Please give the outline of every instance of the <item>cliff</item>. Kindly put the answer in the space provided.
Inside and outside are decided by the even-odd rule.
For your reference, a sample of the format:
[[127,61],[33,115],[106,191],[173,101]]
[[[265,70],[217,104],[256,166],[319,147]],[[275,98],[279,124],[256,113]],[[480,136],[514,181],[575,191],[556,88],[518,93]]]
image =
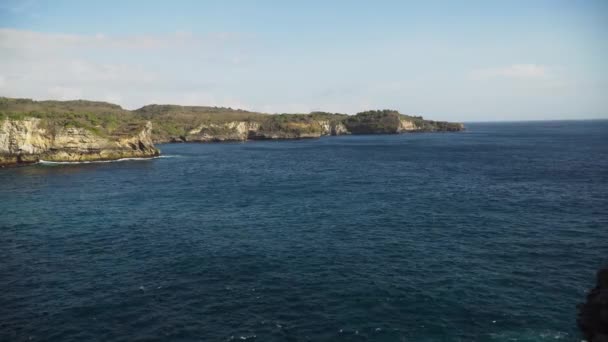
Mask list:
[[359,113],[356,115],[346,118],[343,122],[347,130],[355,134],[394,134],[410,132],[435,132],[458,131],[464,130],[464,125],[461,123],[455,123],[426,120],[418,116],[403,115],[396,111],[390,110],[381,110],[379,111],[368,111]]
[[159,155],[159,151],[154,146],[151,135],[152,127],[151,122],[143,126],[137,134],[131,136],[127,135],[108,137],[101,136],[84,128],[74,127],[59,127],[49,126],[44,120],[36,118],[27,118],[20,120],[4,120],[0,125],[0,166],[34,163],[41,160],[50,161],[73,162],[108,160],[113,160],[122,158],[151,157]]
[[[34,108],[31,112],[15,111],[15,100],[0,99],[0,167],[7,166],[33,163],[43,160],[48,161],[71,162],[113,160],[122,158],[151,157],[159,155],[159,151],[154,146],[152,139],[152,122],[130,120],[124,117],[124,122],[116,122],[108,117],[103,120],[97,120],[89,114],[78,114],[77,108],[75,112],[50,110],[42,112]],[[36,107],[37,103],[32,101],[27,101],[20,104]],[[111,107],[115,110],[120,107]]]
[[149,105],[134,111],[139,117],[155,122],[154,140],[158,142],[184,142],[188,141],[203,142],[237,141],[254,140],[315,138],[328,135],[363,134],[393,134],[417,132],[444,132],[464,130],[464,124],[426,120],[422,117],[404,115],[392,110],[370,111],[350,115],[319,112],[314,112],[307,114],[268,114],[227,108],[167,105]]
[[159,151],[154,146],[154,142],[209,142],[315,138],[331,135],[360,134],[395,134],[417,132],[439,132],[460,131],[464,129],[464,124],[426,120],[419,116],[405,115],[393,110],[368,111],[350,115],[334,113],[316,112],[305,114],[270,114],[218,107],[163,105],[149,105],[133,111],[126,110],[115,104],[91,101],[35,101],[28,99],[0,98],[0,165],[31,163],[41,160],[54,161],[81,161],[110,160],[131,157],[150,157],[158,155]]

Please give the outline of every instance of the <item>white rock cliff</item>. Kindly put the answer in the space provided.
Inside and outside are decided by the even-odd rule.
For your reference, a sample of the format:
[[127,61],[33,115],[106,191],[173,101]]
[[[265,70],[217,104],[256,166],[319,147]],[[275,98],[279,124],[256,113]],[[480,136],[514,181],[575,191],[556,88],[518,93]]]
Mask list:
[[151,134],[153,125],[148,121],[135,136],[102,136],[84,128],[72,127],[61,127],[47,126],[43,120],[35,118],[25,118],[27,119],[15,120],[7,119],[0,123],[0,166],[34,163],[41,160],[54,161],[82,161],[111,160],[123,158],[144,157],[151,157],[159,155],[159,151],[154,147]]

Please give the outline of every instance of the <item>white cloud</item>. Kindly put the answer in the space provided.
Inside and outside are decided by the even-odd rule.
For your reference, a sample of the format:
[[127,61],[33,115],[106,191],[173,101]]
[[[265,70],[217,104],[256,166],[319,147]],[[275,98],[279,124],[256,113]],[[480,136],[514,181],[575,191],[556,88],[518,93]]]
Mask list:
[[193,96],[193,91],[205,84],[214,83],[213,77],[222,76],[232,68],[242,68],[247,61],[242,51],[238,35],[226,33],[199,35],[184,31],[169,34],[110,36],[100,33],[90,35],[47,33],[23,30],[0,28],[0,96],[23,97],[38,99],[59,99],[63,100],[81,98],[116,102],[128,108],[134,108],[151,102],[156,98],[173,100],[177,103],[207,105],[235,104],[240,103],[227,94],[212,94],[208,88],[205,96]]
[[186,31],[179,31],[167,34],[149,35],[108,36],[102,33],[91,35],[52,33],[47,33],[7,28],[0,28],[0,48],[15,48],[31,50],[38,50],[49,49],[56,50],[72,48],[95,48],[150,49],[188,47],[204,46],[217,48],[217,46],[240,39],[239,35],[231,33],[215,33],[203,35],[196,35]]
[[549,68],[545,66],[536,64],[515,64],[510,66],[478,69],[471,72],[471,78],[477,80],[493,79],[497,78],[518,79],[541,79],[547,77],[549,74]]

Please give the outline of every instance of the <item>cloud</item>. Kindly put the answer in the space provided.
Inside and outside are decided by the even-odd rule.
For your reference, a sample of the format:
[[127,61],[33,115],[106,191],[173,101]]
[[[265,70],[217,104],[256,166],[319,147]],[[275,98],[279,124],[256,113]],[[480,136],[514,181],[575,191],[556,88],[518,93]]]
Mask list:
[[539,79],[546,78],[549,74],[548,67],[542,65],[532,64],[515,64],[510,66],[478,69],[471,72],[471,78],[475,80],[482,80],[502,78],[507,79]]
[[208,48],[217,47],[233,41],[237,41],[241,38],[238,34],[221,32],[202,35],[196,35],[187,31],[179,31],[171,33],[152,35],[138,35],[110,36],[100,33],[92,35],[53,33],[40,32],[7,28],[0,28],[0,48],[16,48],[30,50],[50,49],[55,50],[74,48],[96,48],[100,49],[109,48],[134,49],[153,49],[187,47],[195,47],[203,45]]
[[245,68],[249,60],[243,50],[243,38],[237,34],[228,33],[196,34],[186,31],[153,35],[133,35],[109,36],[101,33],[88,35],[39,32],[6,28],[0,28],[0,96],[23,97],[38,99],[72,99],[83,98],[95,100],[111,100],[129,108],[134,108],[150,102],[156,98],[180,100],[192,104],[238,103],[231,94],[214,94],[207,88],[205,96],[193,96],[191,92],[223,79],[234,68]]

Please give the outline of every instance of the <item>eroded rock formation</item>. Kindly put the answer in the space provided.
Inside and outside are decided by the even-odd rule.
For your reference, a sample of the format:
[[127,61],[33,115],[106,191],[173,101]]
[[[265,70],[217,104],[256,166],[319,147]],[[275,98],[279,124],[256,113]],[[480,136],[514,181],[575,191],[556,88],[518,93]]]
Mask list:
[[155,147],[152,141],[152,124],[148,122],[137,130],[135,134],[128,134],[104,135],[82,127],[67,127],[57,126],[38,118],[26,118],[17,120],[7,119],[0,121],[0,166],[34,163],[40,160],[70,162],[108,160],[139,157],[151,157],[159,155],[159,151]]

